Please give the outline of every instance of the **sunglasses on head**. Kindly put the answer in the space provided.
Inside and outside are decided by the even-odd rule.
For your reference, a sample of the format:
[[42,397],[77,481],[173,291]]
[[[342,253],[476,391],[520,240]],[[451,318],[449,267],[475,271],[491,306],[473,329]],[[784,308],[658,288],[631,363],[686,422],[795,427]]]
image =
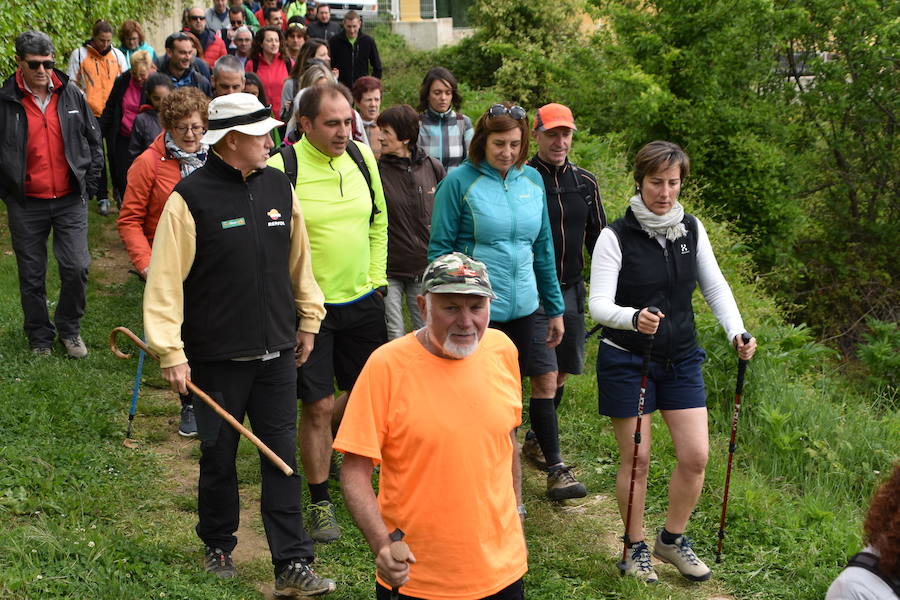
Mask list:
[[34,60],[28,60],[30,61],[25,61],[30,70],[37,70],[41,66],[43,66],[45,70],[49,71],[55,67],[55,62],[51,60],[42,61]]
[[526,116],[526,111],[521,106],[515,105],[508,108],[501,104],[493,104],[488,111],[488,117],[491,118],[507,115],[516,120],[523,120]]

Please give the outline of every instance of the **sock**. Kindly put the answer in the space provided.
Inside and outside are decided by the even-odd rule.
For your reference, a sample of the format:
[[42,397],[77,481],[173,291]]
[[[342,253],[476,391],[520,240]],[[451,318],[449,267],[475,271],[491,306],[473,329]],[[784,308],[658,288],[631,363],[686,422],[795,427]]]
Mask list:
[[660,541],[665,544],[669,545],[673,545],[676,541],[682,534],[680,533],[672,533],[664,528],[660,534]]
[[323,501],[331,501],[331,499],[328,487],[328,481],[327,478],[324,482],[316,484],[308,483],[308,488],[310,492],[312,503],[317,503]]
[[565,389],[565,385],[562,385],[557,388],[554,398],[554,405],[557,410],[561,403],[562,399]]
[[623,539],[624,543],[630,548],[631,548],[639,544],[644,542],[644,540],[643,539],[637,540],[631,540],[630,535],[629,537],[627,533],[623,537]]
[[192,405],[192,393],[189,391],[187,394],[183,395],[179,395],[181,402],[182,406],[191,405]]
[[562,462],[559,445],[557,416],[552,398],[531,398],[529,412],[532,428],[537,436],[539,444],[546,460],[548,467],[558,464]]

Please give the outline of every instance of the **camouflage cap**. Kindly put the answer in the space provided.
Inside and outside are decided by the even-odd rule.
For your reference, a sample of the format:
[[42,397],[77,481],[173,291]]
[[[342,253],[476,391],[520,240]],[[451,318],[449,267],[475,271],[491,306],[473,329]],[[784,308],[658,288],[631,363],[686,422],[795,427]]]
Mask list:
[[486,267],[484,264],[458,252],[437,257],[426,269],[423,276],[423,293],[452,293],[478,295],[494,298]]

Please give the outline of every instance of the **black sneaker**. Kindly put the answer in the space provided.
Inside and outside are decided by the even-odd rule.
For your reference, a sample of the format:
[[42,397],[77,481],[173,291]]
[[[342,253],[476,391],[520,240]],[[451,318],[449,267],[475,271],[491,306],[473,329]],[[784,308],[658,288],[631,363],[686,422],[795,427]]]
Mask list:
[[324,500],[317,503],[313,503],[308,506],[307,511],[309,523],[309,534],[312,539],[319,543],[329,543],[340,538],[341,531],[337,521],[334,506],[330,501]]
[[309,564],[301,560],[297,560],[292,562],[279,573],[276,578],[273,596],[278,597],[303,597],[321,595],[335,591],[337,585],[333,580],[317,576]]
[[197,437],[197,426],[193,406],[192,404],[182,404],[180,423],[178,431],[178,434],[184,437]]
[[223,579],[230,579],[236,577],[236,570],[232,560],[231,554],[218,548],[207,547],[206,550],[204,563],[205,571]]

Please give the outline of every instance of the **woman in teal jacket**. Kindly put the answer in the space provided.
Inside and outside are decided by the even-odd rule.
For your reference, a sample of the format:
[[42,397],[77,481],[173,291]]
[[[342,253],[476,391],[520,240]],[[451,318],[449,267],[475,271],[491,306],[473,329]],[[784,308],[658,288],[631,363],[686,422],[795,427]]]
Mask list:
[[[553,349],[562,340],[564,304],[556,273],[555,257],[542,177],[535,169],[524,164],[528,156],[528,144],[526,114],[521,107],[505,103],[494,105],[478,120],[467,159],[438,185],[435,196],[428,256],[429,261],[453,251],[459,251],[485,263],[495,296],[490,306],[491,316],[490,326],[506,333],[518,348],[520,373],[524,371],[532,345],[534,316],[540,301],[549,320],[546,344]],[[548,471],[548,488],[558,480],[572,477],[560,458],[557,419],[553,398],[530,398],[529,417],[548,465],[555,465]]]

